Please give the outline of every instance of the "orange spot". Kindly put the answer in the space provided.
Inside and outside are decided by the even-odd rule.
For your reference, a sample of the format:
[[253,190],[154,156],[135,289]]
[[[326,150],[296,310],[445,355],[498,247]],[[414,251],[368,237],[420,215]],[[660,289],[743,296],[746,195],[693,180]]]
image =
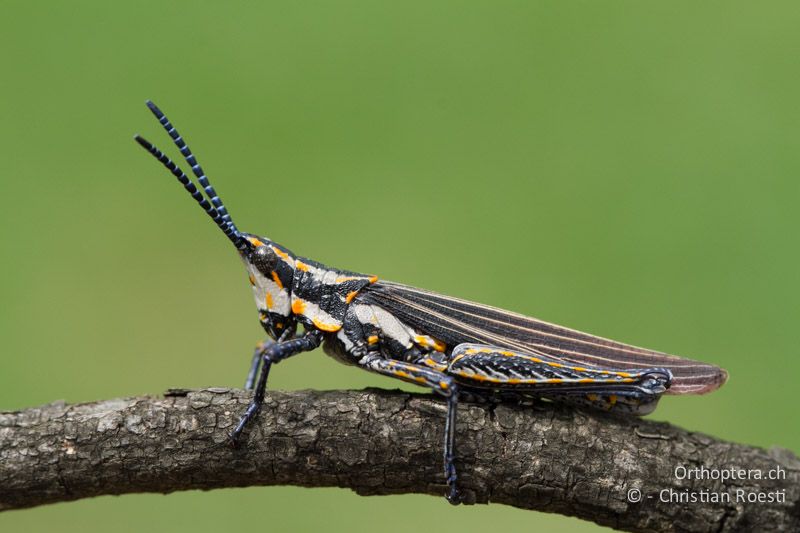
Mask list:
[[610,395],[609,398],[609,402],[611,406],[615,405],[617,401],[617,396],[615,395]]
[[260,314],[259,312],[259,320],[263,322],[267,321],[268,317],[269,316],[265,313],[261,312]]
[[403,378],[408,378],[412,377],[406,372],[401,370],[395,370],[394,372],[396,376]]
[[591,383],[595,382],[595,380],[590,378],[583,378],[585,379],[580,379],[576,381],[579,383]]
[[306,272],[308,272],[309,268],[306,264],[299,260],[297,260],[295,264],[297,269]]
[[463,353],[461,354],[460,354],[454,358],[452,360],[450,363],[451,365],[455,363],[467,355],[467,353]]
[[290,259],[289,255],[285,252],[274,246],[271,246],[272,250],[283,259],[288,261]]
[[283,284],[280,278],[276,272],[277,271],[271,271],[271,275],[273,280],[279,288],[279,289],[283,289]]
[[292,311],[294,314],[301,315],[303,314],[305,310],[306,304],[303,300],[299,299],[297,299],[292,302]]
[[563,367],[563,365],[558,363],[548,363],[548,365],[552,367],[559,368]]
[[267,293],[266,292],[265,298],[265,302],[268,309],[272,309],[273,305],[273,300],[271,294]]
[[624,372],[617,372],[616,374],[621,377],[630,377],[631,375],[630,373]]
[[423,335],[415,335],[414,338],[414,342],[419,345],[425,347],[432,347],[436,351],[440,352],[444,352],[447,346],[442,342],[427,336]]
[[374,283],[378,281],[378,276],[371,276],[368,278],[370,283]]
[[517,378],[511,378],[507,380],[507,383],[512,384],[517,384],[521,383],[521,380]]
[[483,381],[495,383],[499,383],[501,381],[496,378],[491,378],[491,377],[480,374],[469,375],[469,374],[463,372],[459,372],[456,374],[470,379],[478,381]]
[[415,377],[414,380],[415,381],[419,383],[426,383],[426,379],[423,377],[421,376],[417,376],[419,377]]
[[367,339],[368,344],[372,345],[378,343],[379,339],[380,338],[376,335],[371,335],[373,336],[369,336]]
[[252,273],[250,274],[249,275],[249,281],[252,287],[253,286],[255,285],[255,278]]
[[544,382],[556,384],[563,383],[564,380],[562,379],[549,379]]
[[449,386],[447,382],[445,381],[440,381],[439,384],[440,388],[447,390]]
[[358,293],[358,291],[351,291],[346,295],[345,302],[349,305]]
[[583,367],[572,367],[572,370],[579,372],[583,372],[588,370],[587,369]]
[[445,370],[447,367],[447,365],[442,364],[430,358],[423,359],[423,363],[427,366],[434,368],[438,370]]
[[247,239],[251,242],[250,243],[257,247],[264,246],[264,243],[260,240],[257,238],[251,237]]
[[323,331],[329,332],[333,332],[337,331],[341,329],[341,325],[335,324],[327,324],[322,322],[317,319],[313,319],[312,322],[314,326]]

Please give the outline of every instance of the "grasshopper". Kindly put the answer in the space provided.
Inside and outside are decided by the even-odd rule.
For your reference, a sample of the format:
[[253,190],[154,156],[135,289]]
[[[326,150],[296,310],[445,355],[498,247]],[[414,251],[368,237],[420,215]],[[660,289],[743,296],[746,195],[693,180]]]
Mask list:
[[444,477],[448,487],[447,500],[456,505],[462,500],[457,486],[455,443],[456,412],[459,400],[480,401],[526,401],[541,399],[571,403],[614,412],[642,415],[652,412],[662,394],[704,394],[724,384],[728,374],[718,366],[613,341],[501,309],[379,279],[375,276],[333,268],[299,255],[266,237],[240,231],[183,138],[154,103],[146,104],[165,129],[195,175],[199,187],[166,155],[138,134],[134,139],[168,169],[234,245],[248,274],[260,321],[269,338],[254,351],[245,386],[255,394],[229,438],[238,444],[248,423],[255,417],[264,400],[270,367],[289,357],[319,348],[344,363],[431,389],[446,399],[447,409],[444,433]]

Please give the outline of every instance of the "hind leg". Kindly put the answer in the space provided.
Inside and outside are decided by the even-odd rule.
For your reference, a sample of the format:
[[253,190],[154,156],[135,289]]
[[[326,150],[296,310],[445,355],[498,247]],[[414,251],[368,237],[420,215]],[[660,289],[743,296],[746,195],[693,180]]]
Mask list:
[[448,486],[447,500],[454,505],[458,505],[461,500],[457,485],[457,474],[455,466],[455,430],[458,399],[458,392],[457,385],[452,377],[425,366],[384,358],[376,353],[365,356],[359,363],[362,367],[387,376],[397,378],[410,383],[429,387],[446,398],[447,402],[447,416],[445,424],[444,452],[443,457],[445,478]]

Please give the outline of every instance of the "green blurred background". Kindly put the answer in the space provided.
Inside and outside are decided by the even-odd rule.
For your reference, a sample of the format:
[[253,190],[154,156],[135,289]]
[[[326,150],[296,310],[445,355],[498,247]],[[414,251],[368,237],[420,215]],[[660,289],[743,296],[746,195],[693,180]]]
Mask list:
[[[142,102],[153,98],[187,136],[241,228],[266,234],[299,253],[330,264],[485,302],[629,342],[700,358],[727,367],[732,378],[722,390],[704,398],[667,398],[653,417],[734,441],[800,450],[796,410],[797,343],[800,140],[800,9],[796,2],[436,2],[189,3],[17,2],[0,2],[0,151],[2,267],[0,409],[12,410],[60,399],[74,402],[165,391],[169,387],[241,386],[253,344],[262,337],[245,274],[229,243],[169,176],[131,140],[138,131],[177,155]],[[1,531],[214,531],[250,528],[340,531],[423,531],[433,524],[463,531],[597,530],[597,526],[577,520],[498,506],[450,507],[443,499],[421,496],[361,498],[345,490],[274,487],[180,494],[109,497],[0,514]],[[396,382],[341,366],[317,352],[281,364],[270,385],[281,389],[396,387]]]

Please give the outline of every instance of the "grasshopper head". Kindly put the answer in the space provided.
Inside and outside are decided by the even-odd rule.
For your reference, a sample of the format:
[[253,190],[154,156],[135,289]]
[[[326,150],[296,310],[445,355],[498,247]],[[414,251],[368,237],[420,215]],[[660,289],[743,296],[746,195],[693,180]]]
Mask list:
[[238,250],[239,254],[246,266],[259,312],[261,323],[269,335],[276,339],[289,329],[294,327],[291,319],[291,290],[295,264],[295,256],[288,250],[275,244],[266,238],[246,233],[240,232],[232,220],[227,210],[184,140],[157,106],[148,100],[147,105],[171,137],[195,175],[199,187],[172,161],[157,148],[138,134],[134,139],[165,166],[178,180]]
[[240,255],[247,269],[261,323],[270,336],[276,339],[291,325],[291,291],[295,266],[295,257],[292,252],[263,237],[245,233],[241,235],[247,243],[246,249],[240,251]]

